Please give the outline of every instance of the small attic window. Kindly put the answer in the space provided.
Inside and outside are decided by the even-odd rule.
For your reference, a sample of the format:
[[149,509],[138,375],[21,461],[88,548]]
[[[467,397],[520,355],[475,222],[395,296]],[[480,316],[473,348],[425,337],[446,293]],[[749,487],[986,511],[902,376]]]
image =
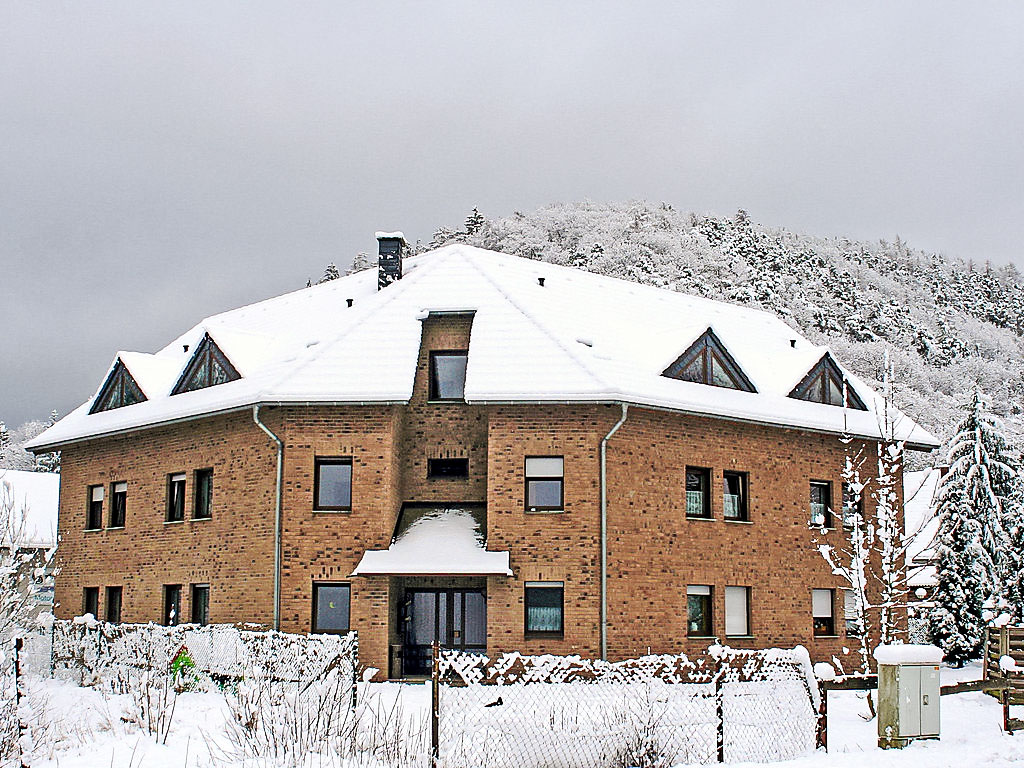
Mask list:
[[127,406],[148,400],[123,362],[119,359],[107,379],[89,411],[91,414]]
[[860,410],[867,410],[864,403],[854,390],[830,355],[827,352],[788,396],[792,398],[842,407],[847,407]]
[[207,333],[198,346],[194,354],[172,391],[172,395],[201,389],[236,380],[242,377]]
[[684,381],[734,389],[750,392],[757,391],[710,327],[678,358],[678,359],[663,372],[663,376]]

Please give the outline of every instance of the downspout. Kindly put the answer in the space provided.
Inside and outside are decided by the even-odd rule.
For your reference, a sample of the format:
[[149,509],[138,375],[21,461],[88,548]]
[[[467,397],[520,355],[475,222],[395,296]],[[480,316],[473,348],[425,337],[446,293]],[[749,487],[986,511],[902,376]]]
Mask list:
[[274,528],[274,577],[273,590],[274,612],[273,626],[275,630],[280,630],[281,566],[281,529],[282,507],[283,471],[283,455],[284,445],[281,439],[270,430],[259,418],[260,404],[253,404],[253,422],[273,440],[277,448],[275,509]]
[[607,634],[607,574],[608,558],[607,535],[607,470],[606,466],[607,444],[609,440],[627,420],[629,403],[621,403],[622,412],[621,417],[618,421],[601,441],[600,446],[600,592],[600,655],[602,660],[607,660],[608,643]]

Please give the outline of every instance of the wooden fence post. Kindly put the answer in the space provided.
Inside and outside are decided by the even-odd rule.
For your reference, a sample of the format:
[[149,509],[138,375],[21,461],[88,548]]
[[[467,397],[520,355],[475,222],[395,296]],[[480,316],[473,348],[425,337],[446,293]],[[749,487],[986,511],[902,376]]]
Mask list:
[[431,763],[435,768],[439,763],[439,667],[439,642],[435,640],[432,646],[432,668],[431,683],[432,687],[431,696]]
[[819,694],[820,700],[818,726],[818,746],[822,747],[827,754],[828,748],[828,688],[823,684],[819,684]]

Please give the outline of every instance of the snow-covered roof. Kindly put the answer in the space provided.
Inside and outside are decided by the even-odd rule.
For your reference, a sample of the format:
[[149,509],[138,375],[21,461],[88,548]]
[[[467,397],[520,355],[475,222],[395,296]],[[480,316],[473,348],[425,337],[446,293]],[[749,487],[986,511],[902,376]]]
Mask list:
[[[404,260],[404,278],[378,292],[376,270],[368,270],[207,318],[153,355],[121,353],[121,358],[147,394],[148,401],[89,415],[87,402],[28,444],[37,450],[91,437],[263,403],[370,403],[407,402],[411,396],[421,335],[420,321],[432,312],[474,312],[464,396],[468,402],[620,402],[823,432],[878,438],[880,397],[848,370],[843,371],[869,410],[863,411],[792,399],[787,396],[828,350],[814,345],[771,313],[457,244]],[[710,327],[755,387],[753,393],[681,381],[660,374]],[[171,396],[169,390],[207,332],[242,376],[239,380]],[[897,425],[898,437],[917,447],[936,447],[936,438],[904,416]]]
[[907,583],[911,589],[933,587],[936,582],[936,569],[933,563],[934,551],[933,546],[935,537],[938,531],[939,521],[935,514],[935,494],[943,472],[937,468],[930,468],[925,470],[904,473],[904,523],[907,542],[906,558],[907,564]]
[[405,530],[399,533],[387,550],[367,550],[351,576],[382,575],[511,575],[509,553],[485,550],[480,520],[469,509],[449,509],[435,508],[418,515]]
[[55,473],[0,469],[0,508],[7,512],[7,501],[12,505],[10,511],[13,515],[8,526],[11,530],[4,531],[2,545],[9,545],[12,532],[17,543],[24,547],[37,548],[52,548],[56,542],[60,475]]

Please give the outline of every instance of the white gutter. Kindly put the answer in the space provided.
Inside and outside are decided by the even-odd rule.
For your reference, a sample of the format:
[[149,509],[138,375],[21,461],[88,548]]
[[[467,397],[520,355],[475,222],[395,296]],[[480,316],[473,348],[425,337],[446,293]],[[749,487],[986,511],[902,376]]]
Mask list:
[[259,418],[260,404],[253,404],[253,422],[274,441],[277,449],[275,509],[274,528],[274,574],[273,591],[274,613],[273,626],[275,630],[280,630],[281,576],[281,530],[282,508],[283,470],[283,455],[284,445],[280,438],[273,433]]
[[622,414],[619,420],[601,441],[600,446],[600,597],[600,654],[602,660],[607,660],[608,645],[607,632],[607,571],[608,559],[607,536],[607,473],[606,464],[607,444],[610,438],[621,428],[627,419],[629,403],[621,402]]

